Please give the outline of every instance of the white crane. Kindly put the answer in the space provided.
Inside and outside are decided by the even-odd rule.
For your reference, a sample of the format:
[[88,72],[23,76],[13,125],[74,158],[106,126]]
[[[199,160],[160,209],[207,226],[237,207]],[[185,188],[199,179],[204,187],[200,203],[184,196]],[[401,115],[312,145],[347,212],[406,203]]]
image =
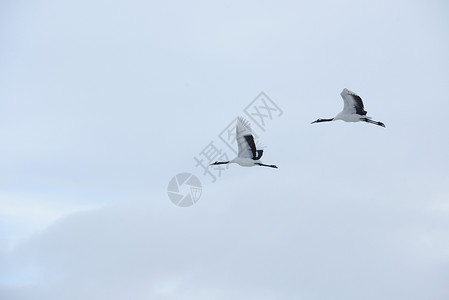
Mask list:
[[355,93],[345,88],[341,91],[341,96],[344,101],[344,107],[342,112],[341,112],[333,118],[329,119],[318,119],[310,124],[321,122],[325,122],[338,120],[342,120],[348,122],[355,122],[362,121],[384,127],[386,126],[381,122],[371,120],[371,117],[366,116],[367,112],[364,110],[364,106],[361,97]]
[[209,165],[218,165],[223,164],[236,163],[240,165],[245,167],[258,166],[262,166],[274,168],[278,167],[275,165],[269,165],[263,164],[260,160],[263,154],[263,150],[257,150],[249,123],[241,117],[238,117],[237,121],[236,132],[236,139],[238,146],[238,156],[232,160],[228,161],[221,162],[217,161]]

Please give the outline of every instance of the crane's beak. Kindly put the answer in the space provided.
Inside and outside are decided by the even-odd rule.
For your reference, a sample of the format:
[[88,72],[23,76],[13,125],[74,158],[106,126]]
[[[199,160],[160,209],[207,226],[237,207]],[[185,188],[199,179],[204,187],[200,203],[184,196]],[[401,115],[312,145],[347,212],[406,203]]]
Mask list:
[[317,121],[319,120],[314,120],[316,121],[311,122],[311,124],[319,122]]

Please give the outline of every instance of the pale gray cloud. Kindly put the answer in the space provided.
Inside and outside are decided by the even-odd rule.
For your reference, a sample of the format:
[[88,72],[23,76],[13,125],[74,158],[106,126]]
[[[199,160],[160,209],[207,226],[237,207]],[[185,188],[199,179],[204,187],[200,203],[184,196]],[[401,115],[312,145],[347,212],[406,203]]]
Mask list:
[[[362,196],[352,196],[361,189],[348,190],[349,183],[343,184],[338,196],[332,189],[303,185],[299,189],[295,179],[274,186],[260,174],[255,176],[261,187],[255,191],[241,189],[233,193],[229,191],[235,183],[227,182],[213,190],[208,197],[191,209],[174,208],[171,204],[163,208],[155,201],[116,205],[100,210],[72,215],[31,238],[16,249],[9,259],[9,266],[34,270],[35,282],[27,287],[3,288],[12,299],[47,299],[64,295],[64,299],[92,299],[105,297],[119,299],[126,296],[138,299],[224,299],[228,298],[293,299],[303,296],[313,299],[333,298],[338,299],[358,299],[361,295],[367,299],[420,299],[424,297],[443,299],[449,295],[443,280],[447,273],[448,256],[446,238],[449,224],[440,212],[423,207],[413,207],[396,199],[399,195],[381,196],[375,192]],[[416,202],[410,191],[400,195]],[[252,180],[249,175],[243,179]]]

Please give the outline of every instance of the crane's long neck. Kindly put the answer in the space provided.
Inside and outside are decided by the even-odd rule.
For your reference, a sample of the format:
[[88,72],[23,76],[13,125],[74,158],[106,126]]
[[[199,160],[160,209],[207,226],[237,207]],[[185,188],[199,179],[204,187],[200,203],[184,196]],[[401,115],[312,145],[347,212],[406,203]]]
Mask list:
[[323,122],[327,122],[334,121],[334,118],[329,118],[331,119],[319,119],[314,122],[314,123]]
[[216,165],[227,164],[231,162],[232,161],[227,161],[221,162],[217,161],[209,165]]

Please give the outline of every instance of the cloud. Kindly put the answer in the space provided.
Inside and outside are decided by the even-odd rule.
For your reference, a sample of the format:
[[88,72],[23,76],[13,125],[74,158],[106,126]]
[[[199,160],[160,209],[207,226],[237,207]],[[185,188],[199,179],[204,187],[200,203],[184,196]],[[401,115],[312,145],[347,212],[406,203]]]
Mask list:
[[[34,283],[19,287],[3,287],[0,293],[14,299],[122,299],[127,296],[136,299],[294,299],[301,297],[316,299],[363,299],[421,299],[426,296],[442,297],[448,295],[441,278],[447,272],[448,254],[440,251],[448,227],[426,239],[421,235],[434,215],[430,212],[410,209],[389,199],[348,198],[344,196],[327,197],[329,193],[303,198],[304,191],[288,189],[288,181],[277,191],[270,190],[268,186],[257,191],[242,188],[221,196],[227,185],[235,184],[229,181],[220,186],[216,185],[192,208],[177,208],[167,199],[159,199],[155,202],[137,202],[116,205],[93,211],[74,214],[60,221],[16,248],[10,256],[9,270],[35,271]],[[168,205],[160,207],[161,201]]]

